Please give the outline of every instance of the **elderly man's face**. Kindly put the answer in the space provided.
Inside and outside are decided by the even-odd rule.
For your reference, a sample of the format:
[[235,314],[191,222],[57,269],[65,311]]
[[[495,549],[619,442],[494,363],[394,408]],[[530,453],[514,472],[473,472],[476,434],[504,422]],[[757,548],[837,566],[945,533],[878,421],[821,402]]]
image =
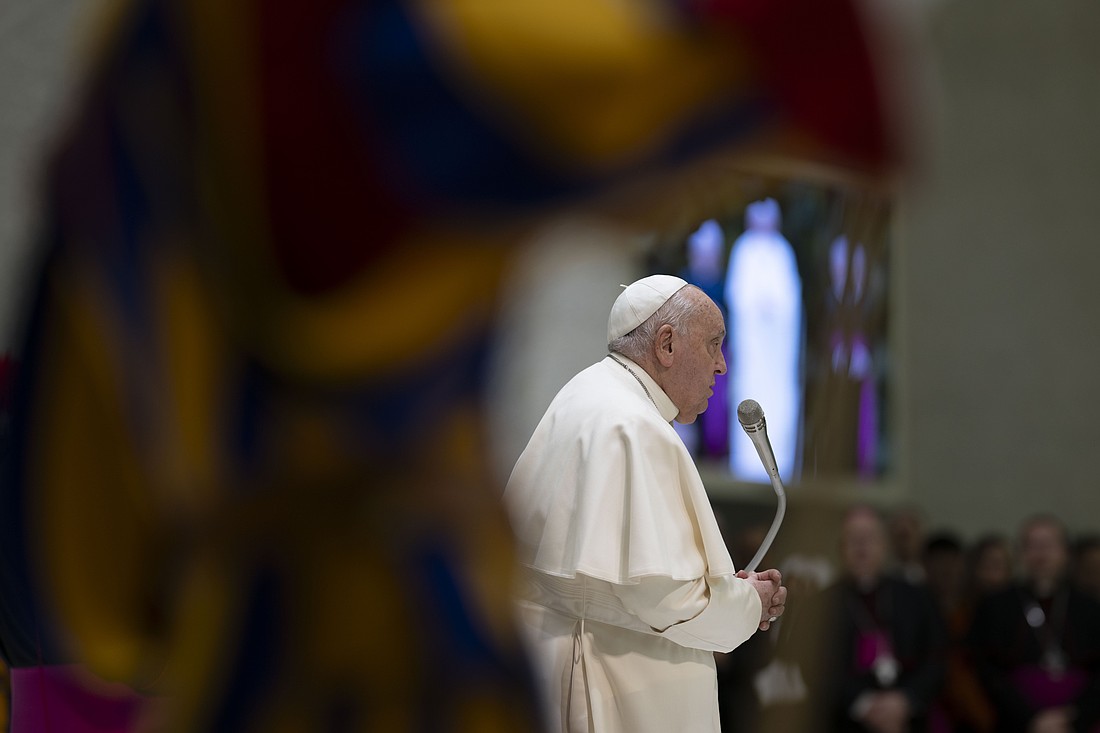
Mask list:
[[849,515],[842,526],[840,547],[842,563],[846,572],[858,582],[870,582],[879,576],[884,569],[888,555],[888,542],[885,528],[879,517],[869,511],[857,511]]
[[1021,534],[1020,551],[1020,558],[1023,571],[1028,578],[1038,581],[1053,581],[1061,576],[1068,562],[1068,551],[1065,538],[1060,527],[1050,522],[1034,522]]
[[1013,567],[1011,554],[1007,545],[993,544],[983,550],[981,554],[975,559],[974,572],[974,582],[976,590],[983,593],[1003,588],[1011,583],[1013,576]]
[[694,290],[691,295],[701,305],[681,332],[676,332],[673,337],[674,361],[663,387],[670,398],[680,411],[676,418],[678,422],[685,424],[694,422],[698,415],[707,409],[708,399],[712,396],[716,375],[725,373],[727,368],[722,349],[725,333],[725,324],[720,310],[703,292]]

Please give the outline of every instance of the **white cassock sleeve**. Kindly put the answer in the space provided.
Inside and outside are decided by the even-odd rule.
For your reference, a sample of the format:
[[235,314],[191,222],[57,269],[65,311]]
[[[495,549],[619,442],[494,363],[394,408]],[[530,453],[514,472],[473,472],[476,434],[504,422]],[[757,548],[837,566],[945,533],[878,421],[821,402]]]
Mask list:
[[613,591],[623,603],[624,607],[666,638],[682,646],[710,651],[727,652],[740,645],[757,630],[762,612],[761,602],[755,588],[746,580],[728,575],[685,581],[656,576],[644,578],[632,585],[612,585]]

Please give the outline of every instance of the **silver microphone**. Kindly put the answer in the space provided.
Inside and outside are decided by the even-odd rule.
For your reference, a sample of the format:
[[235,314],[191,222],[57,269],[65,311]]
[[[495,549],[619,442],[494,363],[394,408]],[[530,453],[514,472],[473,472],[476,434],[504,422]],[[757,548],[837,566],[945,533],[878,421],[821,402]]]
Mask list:
[[762,408],[756,400],[746,399],[740,403],[737,409],[738,419],[742,427],[752,442],[767,472],[770,477],[778,477],[778,469],[766,430],[766,422]]
[[740,403],[737,409],[738,420],[753,444],[769,477],[778,500],[777,512],[771,526],[760,547],[750,562],[744,569],[749,572],[754,572],[773,542],[784,517],[786,505],[785,492],[766,430],[766,423],[763,411],[759,403],[751,399],[746,399]]

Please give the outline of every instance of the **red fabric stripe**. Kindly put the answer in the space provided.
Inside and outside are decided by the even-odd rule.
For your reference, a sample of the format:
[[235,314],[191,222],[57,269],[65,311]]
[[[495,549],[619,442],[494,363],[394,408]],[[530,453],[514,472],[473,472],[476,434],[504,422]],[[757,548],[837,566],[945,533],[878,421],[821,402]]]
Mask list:
[[741,41],[748,44],[758,62],[762,86],[793,124],[809,132],[824,145],[860,166],[881,170],[897,162],[896,142],[890,139],[866,33],[852,0],[815,0],[806,3],[789,0],[700,0],[698,7],[704,18],[727,23]]
[[267,189],[274,251],[288,286],[302,294],[316,294],[332,289],[356,277],[380,254],[394,245],[409,219],[381,178],[364,141],[369,134],[361,117],[353,114],[349,92],[339,77],[332,42],[348,4],[343,0],[312,0],[307,3],[268,3],[256,9],[260,32],[262,112]]

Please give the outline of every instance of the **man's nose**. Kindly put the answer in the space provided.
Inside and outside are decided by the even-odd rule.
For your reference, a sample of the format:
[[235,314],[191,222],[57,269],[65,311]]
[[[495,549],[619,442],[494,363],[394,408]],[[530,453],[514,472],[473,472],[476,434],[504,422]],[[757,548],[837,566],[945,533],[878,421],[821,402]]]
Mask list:
[[727,372],[727,365],[725,360],[724,355],[720,349],[718,355],[718,367],[715,371],[716,374],[722,375]]

